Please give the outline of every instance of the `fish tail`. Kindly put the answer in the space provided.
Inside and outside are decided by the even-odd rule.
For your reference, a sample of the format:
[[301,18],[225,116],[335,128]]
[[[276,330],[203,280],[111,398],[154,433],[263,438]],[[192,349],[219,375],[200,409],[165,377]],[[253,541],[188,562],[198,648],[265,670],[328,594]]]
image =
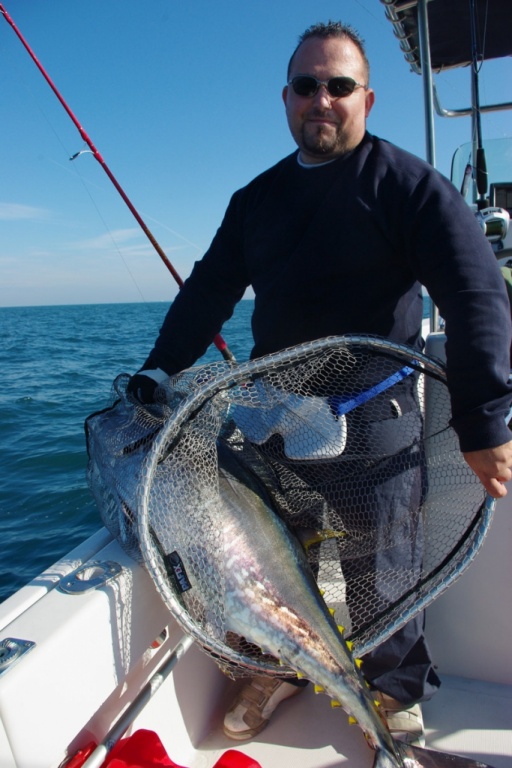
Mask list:
[[373,766],[373,768],[407,768],[412,765],[415,768],[492,768],[492,766],[477,760],[469,758],[428,749],[407,745],[402,742],[397,741],[395,744],[397,751],[397,757],[381,749],[377,749]]
[[404,763],[401,757],[392,755],[387,751],[377,748],[373,765],[373,768],[406,768],[406,763]]

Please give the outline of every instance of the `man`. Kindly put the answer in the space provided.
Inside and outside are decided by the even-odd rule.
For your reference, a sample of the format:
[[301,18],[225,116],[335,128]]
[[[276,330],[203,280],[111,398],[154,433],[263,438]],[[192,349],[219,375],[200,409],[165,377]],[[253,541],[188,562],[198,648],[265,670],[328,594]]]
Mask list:
[[[172,304],[151,355],[129,384],[130,391],[143,402],[151,402],[159,381],[191,365],[202,355],[249,285],[255,289],[255,306],[252,325],[255,344],[251,356],[256,357],[315,338],[346,333],[369,333],[420,348],[422,308],[421,284],[425,284],[446,322],[448,379],[452,403],[452,422],[466,460],[491,495],[505,496],[505,482],[511,479],[512,444],[505,420],[512,399],[509,384],[510,315],[507,296],[494,255],[468,207],[451,184],[427,164],[366,132],[366,120],[376,99],[369,85],[369,66],[361,39],[352,29],[336,23],[314,25],[303,34],[291,58],[283,96],[289,128],[299,149],[234,195],[216,237]],[[380,691],[391,732],[414,743],[421,743],[422,731],[420,701],[429,698],[439,685],[422,633],[421,622],[415,622],[364,659],[363,671],[372,686]],[[247,740],[263,729],[279,702],[301,690],[290,682],[257,678],[242,690],[223,723],[229,737]]]

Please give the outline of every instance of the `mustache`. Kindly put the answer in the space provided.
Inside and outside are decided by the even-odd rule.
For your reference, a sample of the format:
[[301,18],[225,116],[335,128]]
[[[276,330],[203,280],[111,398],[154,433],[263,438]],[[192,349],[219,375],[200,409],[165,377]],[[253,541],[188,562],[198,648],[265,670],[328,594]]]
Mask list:
[[306,119],[315,119],[319,118],[322,119],[326,119],[332,122],[340,122],[334,117],[332,110],[324,110],[317,107],[313,107],[306,115]]

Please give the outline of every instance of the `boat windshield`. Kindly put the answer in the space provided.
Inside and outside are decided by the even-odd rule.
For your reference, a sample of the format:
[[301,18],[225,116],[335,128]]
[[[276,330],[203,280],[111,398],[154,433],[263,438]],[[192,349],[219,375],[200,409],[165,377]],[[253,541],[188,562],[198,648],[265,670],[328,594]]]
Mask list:
[[[512,137],[484,141],[485,156],[488,175],[490,204],[505,208],[512,214]],[[458,189],[462,190],[466,168],[472,157],[472,144],[468,142],[457,149],[452,159],[451,180]],[[476,201],[476,192],[473,184],[473,191],[469,190],[466,197],[468,204]]]

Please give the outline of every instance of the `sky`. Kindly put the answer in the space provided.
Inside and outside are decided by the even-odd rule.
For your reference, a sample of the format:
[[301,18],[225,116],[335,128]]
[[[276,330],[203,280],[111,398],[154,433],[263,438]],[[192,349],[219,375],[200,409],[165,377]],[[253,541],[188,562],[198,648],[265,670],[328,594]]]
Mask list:
[[[367,123],[369,131],[425,158],[425,140],[421,78],[410,71],[380,0],[114,0],[1,0],[3,4],[79,122],[183,280],[214,237],[232,193],[296,148],[288,132],[281,95],[288,60],[300,34],[313,23],[335,19],[353,25],[365,39],[377,101]],[[102,168],[88,150],[72,161],[68,158],[88,147],[6,20],[0,15],[0,147],[0,307],[69,304],[170,301],[178,290],[175,282]],[[470,119],[436,119],[437,168],[449,176],[452,151],[470,139]],[[485,62],[481,74],[481,103],[511,101],[512,58],[502,62]],[[439,74],[435,79],[443,107],[457,110],[470,104],[470,81],[468,68]],[[512,135],[510,111],[482,116],[484,138],[499,138]]]

